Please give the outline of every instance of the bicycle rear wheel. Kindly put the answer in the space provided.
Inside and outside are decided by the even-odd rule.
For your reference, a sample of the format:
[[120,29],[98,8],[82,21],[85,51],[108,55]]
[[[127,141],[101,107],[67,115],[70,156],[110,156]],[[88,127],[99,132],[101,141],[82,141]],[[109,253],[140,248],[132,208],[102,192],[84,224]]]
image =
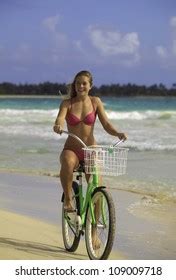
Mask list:
[[98,187],[92,195],[92,200],[93,210],[96,222],[94,226],[92,219],[91,208],[89,204],[86,215],[86,224],[85,237],[87,252],[90,259],[96,260],[107,259],[112,249],[115,233],[115,209],[111,194],[106,191],[104,187]]
[[[66,250],[70,252],[75,252],[78,247],[80,241],[80,237],[81,233],[77,234],[76,232],[75,225],[75,218],[77,214],[77,213],[70,213],[66,214],[63,208],[64,207],[64,203],[63,204],[62,209],[62,233],[64,245]],[[72,204],[75,209],[77,209],[77,210],[78,214],[80,210],[79,197],[75,195],[78,195],[79,188],[78,190],[78,184],[75,182],[73,182],[72,187]],[[63,196],[62,201],[63,203],[64,202],[64,196]]]

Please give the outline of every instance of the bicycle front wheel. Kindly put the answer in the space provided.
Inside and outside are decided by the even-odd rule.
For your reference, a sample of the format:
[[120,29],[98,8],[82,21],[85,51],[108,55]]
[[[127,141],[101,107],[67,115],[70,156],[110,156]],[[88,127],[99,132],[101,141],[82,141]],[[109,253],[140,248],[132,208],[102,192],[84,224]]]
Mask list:
[[[104,187],[98,187],[95,191],[92,196],[92,206],[89,204],[86,215],[86,224],[85,237],[87,252],[90,259],[96,260],[107,259],[112,249],[115,233],[115,209],[111,194],[106,191]],[[93,221],[93,215],[95,218],[95,224]]]
[[[75,252],[79,244],[80,240],[81,232],[77,233],[75,227],[75,218],[77,214],[75,213],[70,213],[66,214],[63,207],[64,207],[64,203],[63,203],[62,212],[62,232],[64,245],[66,250],[70,252]],[[72,187],[72,204],[75,209],[77,209],[77,213],[79,213],[80,209],[79,199],[78,194],[78,184],[75,182],[73,182]],[[64,196],[63,198],[63,202],[64,202]]]

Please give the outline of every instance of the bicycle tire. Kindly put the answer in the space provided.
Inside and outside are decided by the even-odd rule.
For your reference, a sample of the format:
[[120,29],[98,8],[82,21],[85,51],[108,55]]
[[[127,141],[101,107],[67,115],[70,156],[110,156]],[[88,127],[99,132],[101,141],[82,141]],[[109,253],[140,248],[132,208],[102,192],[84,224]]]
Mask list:
[[[76,250],[78,247],[80,240],[81,232],[77,237],[74,225],[74,223],[70,217],[74,215],[78,215],[76,213],[74,214],[65,214],[65,212],[63,208],[64,207],[64,203],[63,203],[62,210],[62,233],[64,246],[67,251],[72,252],[76,251]],[[72,186],[72,195],[73,199],[72,203],[74,208],[77,209],[78,214],[80,210],[79,196],[78,198],[78,196],[79,188],[77,183],[73,181]],[[62,197],[62,202],[65,202],[64,201],[64,193]]]
[[[103,260],[107,259],[112,249],[113,244],[115,235],[115,209],[113,200],[111,194],[103,187],[99,187],[92,193],[92,200],[95,211],[95,205],[99,202],[99,209],[101,205],[101,209],[99,212],[95,226],[93,226],[90,205],[88,207],[86,213],[86,220],[85,239],[87,252],[90,259],[95,260]],[[95,243],[93,245],[93,240],[92,238],[93,234],[93,230],[96,231],[96,241],[94,240]]]

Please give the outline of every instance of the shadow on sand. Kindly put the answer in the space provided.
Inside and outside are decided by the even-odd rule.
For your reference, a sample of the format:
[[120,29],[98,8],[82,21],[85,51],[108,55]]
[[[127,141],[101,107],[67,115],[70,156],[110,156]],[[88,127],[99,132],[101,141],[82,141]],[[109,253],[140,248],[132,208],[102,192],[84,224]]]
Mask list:
[[32,260],[33,259],[35,259],[35,255],[38,260],[40,255],[41,259],[54,259],[72,259],[74,260],[87,259],[86,255],[77,253],[71,253],[60,247],[45,244],[36,242],[24,241],[21,240],[8,238],[0,237],[0,246],[8,248],[13,248],[13,249],[33,254]]

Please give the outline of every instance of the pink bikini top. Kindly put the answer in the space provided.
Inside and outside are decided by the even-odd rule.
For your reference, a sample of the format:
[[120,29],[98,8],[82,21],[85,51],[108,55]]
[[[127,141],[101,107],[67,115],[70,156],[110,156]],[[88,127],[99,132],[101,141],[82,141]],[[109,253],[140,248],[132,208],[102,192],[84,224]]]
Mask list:
[[[94,109],[93,103],[92,102],[93,110],[93,111],[87,114],[84,119],[80,120],[77,116],[71,113],[71,109],[70,110],[67,114],[66,118],[67,124],[71,126],[75,126],[82,122],[87,125],[93,125],[96,119],[96,113]],[[72,109],[72,100],[71,102],[71,107]]]

